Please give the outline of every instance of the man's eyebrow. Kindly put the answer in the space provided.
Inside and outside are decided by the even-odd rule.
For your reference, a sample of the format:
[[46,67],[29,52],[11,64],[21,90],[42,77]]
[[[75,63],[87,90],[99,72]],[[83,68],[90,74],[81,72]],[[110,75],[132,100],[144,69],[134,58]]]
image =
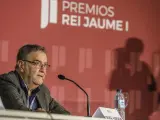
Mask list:
[[[42,61],[38,60],[33,60],[33,62],[38,62],[42,63]],[[45,62],[45,64],[48,64],[48,62]]]
[[42,61],[38,60],[33,60],[35,63],[35,61],[40,62]]

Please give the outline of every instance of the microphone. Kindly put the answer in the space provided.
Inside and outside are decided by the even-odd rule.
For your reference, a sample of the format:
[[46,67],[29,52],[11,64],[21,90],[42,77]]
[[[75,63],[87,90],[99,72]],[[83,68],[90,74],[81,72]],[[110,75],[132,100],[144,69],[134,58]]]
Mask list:
[[74,81],[68,78],[67,78],[63,75],[59,74],[58,77],[60,80],[67,80],[72,82],[79,88],[84,92],[87,97],[87,116],[90,117],[90,110],[89,97],[86,91],[81,87]]

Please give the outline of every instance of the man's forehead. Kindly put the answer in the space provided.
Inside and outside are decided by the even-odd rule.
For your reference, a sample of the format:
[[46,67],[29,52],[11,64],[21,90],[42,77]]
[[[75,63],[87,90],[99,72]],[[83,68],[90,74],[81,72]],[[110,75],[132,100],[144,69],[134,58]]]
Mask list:
[[45,53],[41,51],[35,51],[37,52],[32,52],[27,55],[27,58],[30,60],[38,60],[43,62],[47,62],[47,57],[46,53]]

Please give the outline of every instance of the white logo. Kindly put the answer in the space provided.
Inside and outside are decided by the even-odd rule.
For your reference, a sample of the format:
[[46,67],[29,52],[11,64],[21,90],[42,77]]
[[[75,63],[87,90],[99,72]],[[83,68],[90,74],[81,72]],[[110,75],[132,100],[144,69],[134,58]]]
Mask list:
[[58,0],[41,0],[41,28],[43,29],[47,27],[48,23],[52,23],[56,24],[57,22],[58,8]]
[[61,25],[78,27],[99,29],[108,30],[124,31],[128,31],[129,26],[129,22],[124,20],[119,19],[115,19],[115,14],[116,10],[114,6],[110,5],[102,5],[91,3],[93,4],[89,3],[77,2],[69,0],[62,0],[60,9],[62,6],[62,13],[61,13],[58,15],[58,0],[41,0],[41,26],[40,24],[41,29],[42,29],[46,28],[49,23],[56,24],[57,24],[58,20],[58,16],[61,18]]

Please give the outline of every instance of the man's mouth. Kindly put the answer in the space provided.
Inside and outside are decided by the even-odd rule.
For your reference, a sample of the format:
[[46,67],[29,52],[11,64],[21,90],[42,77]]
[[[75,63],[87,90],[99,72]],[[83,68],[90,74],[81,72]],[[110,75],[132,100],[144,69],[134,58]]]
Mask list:
[[36,75],[38,76],[43,78],[43,75]]

